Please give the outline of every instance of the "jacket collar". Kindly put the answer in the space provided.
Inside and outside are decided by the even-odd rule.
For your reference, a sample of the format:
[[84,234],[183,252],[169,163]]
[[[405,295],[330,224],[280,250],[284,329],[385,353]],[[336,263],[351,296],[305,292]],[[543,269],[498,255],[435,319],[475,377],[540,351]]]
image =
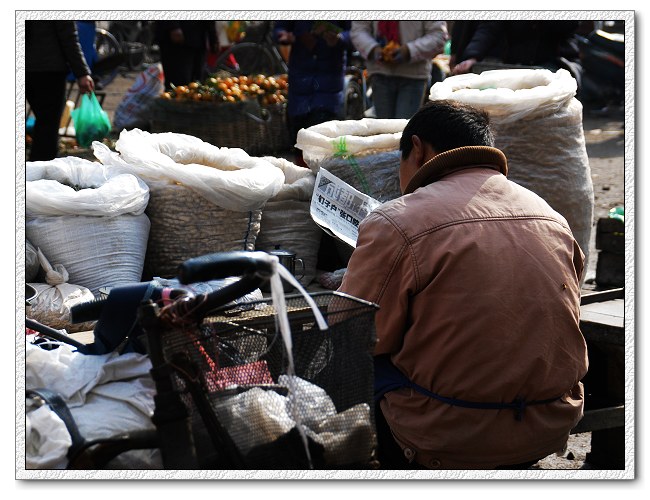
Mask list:
[[450,150],[437,155],[422,165],[411,179],[406,188],[403,194],[408,194],[413,192],[417,189],[432,183],[453,172],[469,168],[474,168],[478,167],[489,168],[496,170],[506,176],[508,170],[506,157],[503,152],[496,148],[484,146],[468,146]]

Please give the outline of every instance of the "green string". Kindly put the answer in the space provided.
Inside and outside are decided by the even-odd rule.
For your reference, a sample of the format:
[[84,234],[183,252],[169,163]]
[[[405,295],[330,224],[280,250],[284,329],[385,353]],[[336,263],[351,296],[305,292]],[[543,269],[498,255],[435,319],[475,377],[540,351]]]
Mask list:
[[339,137],[338,143],[335,139],[332,143],[334,150],[334,157],[339,157],[348,161],[348,163],[352,169],[361,185],[361,189],[364,194],[370,194],[370,189],[366,179],[353,155],[349,154],[347,149],[345,137]]

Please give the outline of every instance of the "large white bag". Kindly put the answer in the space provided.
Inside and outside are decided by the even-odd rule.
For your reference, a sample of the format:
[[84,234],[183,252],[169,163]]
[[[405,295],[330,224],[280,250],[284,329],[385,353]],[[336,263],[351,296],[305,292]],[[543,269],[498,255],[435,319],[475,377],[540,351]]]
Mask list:
[[118,172],[99,163],[68,156],[48,162],[26,162],[26,213],[25,234],[27,239],[53,262],[63,265],[69,274],[70,282],[89,289],[97,296],[100,287],[122,285],[140,281],[150,226],[149,220],[144,212],[149,200],[149,190],[145,183],[133,175]]
[[155,277],[176,278],[178,266],[187,259],[210,253],[240,250],[253,250],[260,229],[261,207],[280,191],[285,179],[283,171],[262,158],[251,157],[240,148],[219,148],[188,135],[171,133],[152,134],[136,129],[122,132],[116,146],[119,153],[113,152],[104,144],[97,142],[93,144],[94,155],[103,163],[118,171],[132,173],[142,178],[150,187],[150,198],[146,213],[151,221],[151,226],[142,279],[149,280]]
[[298,131],[296,147],[303,151],[303,157],[308,166],[316,173],[322,167],[360,191],[382,202],[396,198],[401,195],[399,184],[399,143],[402,132],[409,120],[403,119],[373,119],[366,118],[359,120],[329,121]]
[[582,105],[575,97],[577,84],[568,71],[561,69],[554,73],[545,69],[511,69],[487,71],[477,75],[472,74],[450,77],[433,85],[430,92],[430,100],[451,99],[478,107],[488,112],[495,135],[495,145],[505,153],[508,163],[508,178],[541,196],[557,211],[566,218],[579,245],[588,259],[594,206],[594,197],[590,166],[586,150],[582,120]]
[[126,214],[138,215],[144,213],[149,197],[149,190],[146,184],[135,176],[127,173],[122,173],[106,167],[98,162],[92,162],[78,157],[70,156],[47,161],[27,162],[25,175],[26,185],[26,213],[27,217],[60,215],[115,216]]
[[102,163],[136,175],[149,184],[152,181],[163,181],[169,183],[180,184],[194,191],[212,203],[225,209],[243,212],[260,209],[266,201],[276,195],[284,182],[284,177],[281,171],[262,159],[249,156],[242,148],[219,148],[192,136],[174,133],[153,134],[137,129],[122,131],[115,146],[119,154],[112,152],[100,142],[93,142],[93,153]]

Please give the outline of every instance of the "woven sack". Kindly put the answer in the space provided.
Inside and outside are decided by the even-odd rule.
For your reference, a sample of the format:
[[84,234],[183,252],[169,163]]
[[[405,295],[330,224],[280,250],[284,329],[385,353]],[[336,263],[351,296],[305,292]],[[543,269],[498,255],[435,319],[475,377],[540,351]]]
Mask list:
[[146,214],[134,215],[127,214],[115,217],[71,216],[36,217],[26,219],[25,236],[52,261],[63,265],[68,272],[70,282],[89,289],[95,296],[99,296],[99,289],[103,287],[114,287],[139,282],[141,278],[147,245],[150,223]]
[[256,239],[260,229],[261,211],[233,211],[219,207],[185,186],[161,182],[150,182],[150,197],[146,212],[151,222],[148,245],[144,261],[143,280],[148,281],[155,277],[176,278],[178,266],[187,259],[210,253],[240,250],[254,250]]
[[[311,217],[310,212],[311,199],[315,182],[315,175],[311,170],[294,164],[283,158],[265,157],[263,158],[282,170],[285,176],[285,183],[276,196],[267,202],[262,212],[261,226],[256,245],[256,250],[269,251],[279,247],[296,253],[296,258],[302,259],[304,266],[304,275],[297,280],[304,286],[308,285],[315,279],[319,248],[322,235],[322,231]],[[301,269],[297,264],[296,274],[300,277]]]
[[554,73],[545,69],[508,69],[483,72],[479,75],[460,75],[461,78],[451,77],[433,85],[429,99],[452,99],[476,106],[488,112],[495,135],[495,146],[503,151],[508,161],[508,178],[538,194],[566,219],[588,262],[594,205],[594,197],[590,166],[587,155],[582,120],[582,104],[574,97],[577,86],[576,82],[566,70],[561,69]]

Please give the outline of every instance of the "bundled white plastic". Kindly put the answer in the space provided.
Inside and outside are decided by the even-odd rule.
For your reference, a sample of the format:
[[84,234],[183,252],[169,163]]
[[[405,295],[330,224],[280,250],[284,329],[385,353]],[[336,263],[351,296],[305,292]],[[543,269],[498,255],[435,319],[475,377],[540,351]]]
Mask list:
[[39,262],[45,272],[45,283],[29,283],[36,289],[36,295],[27,310],[27,316],[45,325],[55,329],[64,329],[69,332],[76,332],[93,330],[95,322],[80,323],[76,324],[71,323],[70,311],[72,307],[78,304],[91,301],[95,298],[92,292],[84,287],[68,283],[69,276],[64,266],[57,264],[52,266],[39,249],[37,253]]
[[554,73],[545,69],[509,69],[486,71],[478,75],[470,74],[451,77],[433,85],[430,92],[430,100],[451,99],[475,106],[488,112],[495,135],[495,145],[505,153],[508,163],[509,179],[531,190],[546,200],[552,207],[566,218],[579,245],[588,258],[594,206],[594,194],[582,123],[582,104],[574,97],[578,86],[568,71],[561,69]]
[[26,162],[26,238],[52,261],[65,267],[72,283],[87,288],[96,295],[102,286],[117,286],[140,281],[146,249],[150,223],[144,212],[149,200],[149,190],[146,184],[134,175],[118,172],[98,163],[74,157],[65,157],[46,162]]
[[296,147],[303,151],[303,157],[308,166],[316,173],[320,168],[324,168],[358,190],[382,202],[401,196],[399,185],[399,143],[402,132],[409,120],[403,119],[376,119],[364,118],[360,120],[329,121],[298,131]]
[[[155,430],[151,419],[154,409],[155,386],[150,374],[151,362],[147,356],[134,353],[120,354],[116,352],[104,355],[85,355],[68,345],[60,342],[58,349],[46,350],[26,341],[25,350],[25,389],[45,388],[59,394],[66,403],[82,437],[89,441],[112,438],[129,432]],[[40,411],[27,409],[25,440],[27,469],[64,469],[68,464],[67,455],[71,440],[63,422],[54,416],[48,405],[42,405]],[[107,468],[136,470],[141,469],[162,469],[162,461],[158,450],[131,450],[120,455],[107,464]]]
[[89,161],[78,157],[71,156],[47,161],[27,162],[25,175],[26,185],[26,213],[28,217],[42,216],[73,215],[96,216],[117,216],[125,214],[138,215],[144,213],[149,197],[149,190],[146,184],[134,175],[123,173],[104,167],[101,163]]
[[95,155],[102,163],[136,175],[149,184],[156,181],[183,185],[199,194],[213,204],[228,210],[243,212],[260,209],[266,201],[276,195],[284,183],[284,176],[281,171],[263,159],[249,156],[242,148],[219,148],[192,136],[174,133],[153,134],[137,129],[122,131],[115,146],[119,154],[112,152],[100,142],[94,142],[92,146]]
[[[235,396],[220,398],[215,408],[221,423],[228,432],[243,455],[249,453],[254,447],[275,441],[298,425],[307,436],[323,446],[325,459],[329,466],[343,465],[351,463],[362,463],[370,460],[376,441],[376,437],[371,424],[370,409],[366,403],[360,403],[338,414],[334,404],[325,391],[318,386],[298,377],[281,375],[277,383],[288,388],[294,392],[290,398],[271,391],[266,391],[260,388],[253,388]],[[298,424],[294,419],[294,415],[300,415],[301,420]],[[320,418],[309,418],[310,414]]]
[[279,192],[285,180],[284,173],[266,160],[249,156],[244,150],[236,148],[220,148],[188,135],[172,133],[153,134],[136,129],[122,132],[116,144],[117,154],[100,142],[93,143],[94,154],[104,164],[123,172],[129,172],[142,178],[150,187],[150,198],[146,213],[152,221],[143,274],[145,281],[155,277],[172,278],[176,276],[178,265],[187,259],[210,253],[240,250],[254,250],[256,239],[260,229],[261,207]]
[[262,212],[261,227],[256,242],[256,250],[269,251],[279,246],[283,249],[292,251],[296,253],[296,257],[302,259],[304,266],[304,274],[298,279],[303,286],[309,285],[315,279],[319,248],[322,235],[322,231],[311,218],[310,211],[311,199],[315,182],[315,175],[310,169],[298,166],[284,158],[265,157],[265,159],[283,171],[286,181],[276,196],[267,202]]
[[481,108],[488,112],[493,123],[513,123],[525,118],[530,119],[555,113],[567,105],[575,96],[577,89],[577,83],[567,70],[561,69],[554,73],[546,69],[507,69],[486,71],[479,74],[468,74],[453,76],[434,84],[430,90],[429,100],[452,99]]

